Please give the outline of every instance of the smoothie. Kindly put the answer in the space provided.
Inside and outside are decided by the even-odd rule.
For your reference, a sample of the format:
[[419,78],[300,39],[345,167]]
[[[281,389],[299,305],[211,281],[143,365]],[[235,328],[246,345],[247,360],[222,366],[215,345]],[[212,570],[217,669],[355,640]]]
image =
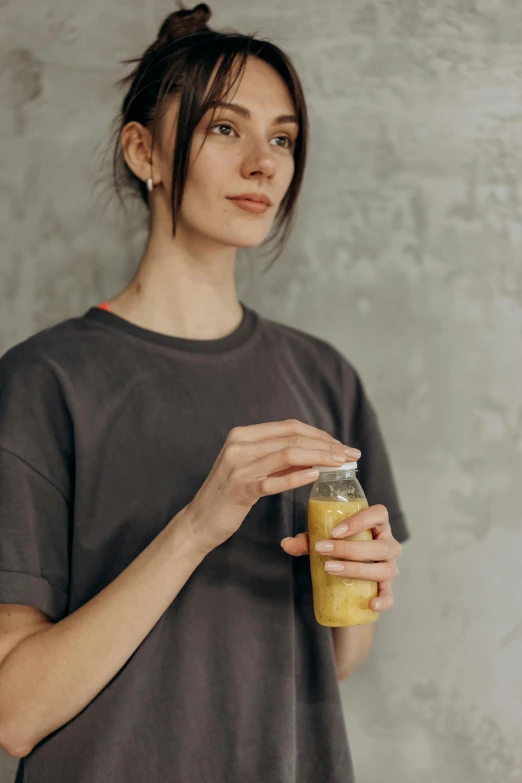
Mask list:
[[[313,589],[314,609],[316,620],[321,625],[333,627],[357,625],[376,621],[380,614],[369,609],[369,601],[378,595],[378,584],[373,581],[351,579],[327,573],[324,569],[326,561],[333,559],[331,555],[321,555],[315,551],[315,542],[332,539],[331,530],[344,519],[368,507],[366,499],[356,499],[345,502],[339,502],[328,500],[310,500],[308,506],[308,527],[310,546],[310,565]],[[357,534],[341,540],[372,540],[372,534],[369,529]]]

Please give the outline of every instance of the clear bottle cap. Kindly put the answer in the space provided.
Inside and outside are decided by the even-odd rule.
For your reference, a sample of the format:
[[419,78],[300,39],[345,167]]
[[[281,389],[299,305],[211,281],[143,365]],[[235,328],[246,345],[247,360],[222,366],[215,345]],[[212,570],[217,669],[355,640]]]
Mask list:
[[317,465],[313,466],[313,469],[318,470],[320,474],[322,473],[343,471],[352,470],[358,470],[358,462],[347,462],[337,467],[327,466],[321,466]]

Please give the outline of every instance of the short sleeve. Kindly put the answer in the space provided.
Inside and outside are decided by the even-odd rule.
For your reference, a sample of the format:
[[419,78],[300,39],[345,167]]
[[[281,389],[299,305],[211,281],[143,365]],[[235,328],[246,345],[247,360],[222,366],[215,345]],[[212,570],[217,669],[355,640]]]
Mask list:
[[69,588],[69,537],[71,513],[71,432],[65,403],[59,381],[50,366],[27,353],[22,343],[0,358],[0,602],[35,606],[55,621],[64,617],[67,611]]
[[387,508],[393,534],[396,540],[402,543],[411,536],[401,505],[394,475],[392,470],[390,456],[381,429],[376,411],[368,396],[359,375],[350,367],[347,381],[349,385],[347,396],[353,403],[348,425],[347,444],[360,449],[361,457],[358,466],[358,477],[370,505],[382,504]]

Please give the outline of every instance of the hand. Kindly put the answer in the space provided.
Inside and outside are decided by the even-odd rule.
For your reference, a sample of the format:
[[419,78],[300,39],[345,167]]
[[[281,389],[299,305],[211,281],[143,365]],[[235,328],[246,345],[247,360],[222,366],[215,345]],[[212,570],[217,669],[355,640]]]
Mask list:
[[191,531],[205,551],[210,551],[221,544],[237,531],[251,508],[261,496],[275,494],[316,481],[317,475],[311,476],[310,471],[314,464],[337,467],[344,462],[357,460],[362,454],[359,450],[344,446],[326,432],[294,419],[234,428],[229,432],[222,449],[204,483],[193,499],[183,510],[189,521]]
[[[330,573],[335,576],[377,581],[380,595],[370,600],[370,608],[375,611],[383,611],[391,608],[395,602],[392,591],[392,581],[398,574],[397,561],[402,553],[402,545],[394,539],[390,526],[388,512],[385,506],[378,504],[363,510],[342,521],[332,530],[332,535],[342,527],[347,527],[340,535],[326,543],[333,545],[333,550],[322,554],[326,554],[333,559],[326,562],[341,566],[342,570]],[[308,533],[301,533],[295,536],[283,539],[281,545],[288,554],[299,556],[309,553]],[[349,541],[344,539],[368,529],[372,530],[373,541]]]

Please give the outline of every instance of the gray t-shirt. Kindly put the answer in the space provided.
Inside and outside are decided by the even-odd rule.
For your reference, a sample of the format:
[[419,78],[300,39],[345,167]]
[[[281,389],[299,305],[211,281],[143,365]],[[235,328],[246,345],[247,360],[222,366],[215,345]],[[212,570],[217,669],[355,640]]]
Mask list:
[[[169,520],[193,498],[210,471],[231,427],[295,418],[313,425],[362,450],[358,476],[371,504],[382,503],[388,508],[395,537],[402,542],[408,535],[377,418],[356,371],[329,342],[263,317],[243,304],[244,318],[234,333],[213,341],[170,337],[137,326],[99,307],[42,331],[10,349],[0,360],[0,602],[37,606],[56,622],[76,610],[114,580],[160,532]],[[20,762],[17,783],[332,783],[350,783],[354,780],[337,679],[331,629],[319,625],[314,618],[308,557],[293,558],[281,550],[280,539],[307,529],[307,499],[312,485],[258,500],[237,533],[207,556],[126,664],[83,711],[40,743]]]

